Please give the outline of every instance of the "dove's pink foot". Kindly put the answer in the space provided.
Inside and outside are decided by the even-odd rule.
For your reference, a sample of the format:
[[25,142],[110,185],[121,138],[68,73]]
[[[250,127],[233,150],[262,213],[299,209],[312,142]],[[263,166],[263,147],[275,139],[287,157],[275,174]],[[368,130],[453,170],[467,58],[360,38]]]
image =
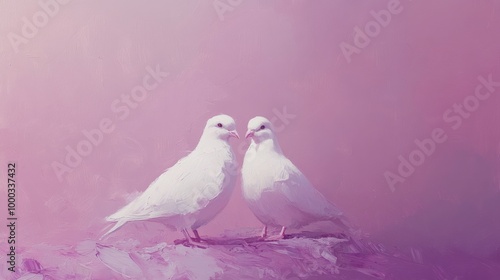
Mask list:
[[195,237],[192,239],[199,242],[202,240],[197,230],[192,230]]
[[267,224],[266,226],[265,224],[260,237],[262,238],[266,238],[267,236]]
[[285,236],[285,232],[286,228],[287,227],[283,226],[281,232],[280,233],[280,237],[281,235],[283,239]]
[[194,247],[204,248],[208,248],[207,245],[194,240],[190,237],[188,231],[186,229],[182,229],[182,231],[187,240],[188,244]]
[[280,240],[285,238],[285,235],[286,227],[283,226],[281,231],[279,235],[268,237],[270,238],[266,238],[266,240]]

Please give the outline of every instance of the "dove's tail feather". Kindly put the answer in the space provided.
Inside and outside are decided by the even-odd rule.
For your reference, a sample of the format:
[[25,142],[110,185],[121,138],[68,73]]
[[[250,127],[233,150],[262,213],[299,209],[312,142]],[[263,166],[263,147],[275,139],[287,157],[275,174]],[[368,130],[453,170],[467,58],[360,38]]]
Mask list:
[[342,230],[352,238],[357,240],[362,238],[362,236],[361,231],[355,228],[348,219],[344,215],[340,215],[330,219],[331,223],[332,222],[338,227]]
[[332,218],[329,220],[331,221],[338,227],[343,230],[350,233],[353,229],[352,225],[351,224],[347,218],[343,215],[339,215]]
[[355,228],[345,216],[341,215],[333,218],[331,220],[335,225],[342,229],[347,236],[348,239],[356,246],[358,250],[362,252],[366,251],[366,247],[365,242],[361,241],[363,240],[363,235],[361,231],[361,230]]
[[100,240],[104,239],[104,238],[118,229],[124,225],[127,221],[122,220],[118,220],[120,221],[117,221],[115,225],[107,232],[101,236]]

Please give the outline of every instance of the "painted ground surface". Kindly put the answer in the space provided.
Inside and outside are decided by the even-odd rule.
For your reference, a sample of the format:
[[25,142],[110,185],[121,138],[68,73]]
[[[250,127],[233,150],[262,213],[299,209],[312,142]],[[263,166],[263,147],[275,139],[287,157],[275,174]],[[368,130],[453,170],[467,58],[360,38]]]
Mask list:
[[146,247],[133,238],[114,242],[97,242],[90,240],[82,241],[73,246],[61,246],[39,245],[22,251],[22,264],[16,273],[3,273],[2,279],[244,279],[360,279],[406,279],[410,280],[435,279],[472,279],[478,275],[483,279],[496,279],[500,278],[499,265],[496,261],[483,261],[455,252],[435,252],[432,262],[425,261],[421,251],[415,250],[404,253],[366,240],[353,241],[343,235],[325,234],[305,232],[288,235],[285,240],[275,241],[262,241],[250,230],[237,233],[233,232],[218,238],[206,238],[204,242],[208,248],[198,248],[187,246],[185,240],[178,240],[170,244],[163,242]]

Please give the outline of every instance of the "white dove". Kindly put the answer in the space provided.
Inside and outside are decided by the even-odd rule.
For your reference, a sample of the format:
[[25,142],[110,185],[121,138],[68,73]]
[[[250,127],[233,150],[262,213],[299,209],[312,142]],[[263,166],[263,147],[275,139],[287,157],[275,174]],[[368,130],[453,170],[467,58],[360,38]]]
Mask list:
[[232,137],[239,138],[234,120],[228,115],[217,115],[208,120],[197,146],[192,152],[163,173],[138,197],[112,215],[106,217],[106,221],[117,222],[103,237],[113,232],[128,222],[135,221],[154,221],[159,222],[182,231],[189,243],[193,245],[201,245],[189,236],[188,229],[192,229],[197,240],[200,240],[197,229],[212,220],[227,204],[235,184],[237,172],[237,163],[228,140]]
[[285,157],[278,143],[273,126],[267,118],[257,116],[249,121],[246,138],[253,138],[245,155],[242,170],[242,188],[244,197],[254,215],[265,225],[261,237],[267,238],[267,226],[282,226],[281,233],[273,239],[284,238],[286,228],[298,228],[316,221],[330,220],[343,229],[349,229],[346,219],[341,211],[321,194],[289,159]]

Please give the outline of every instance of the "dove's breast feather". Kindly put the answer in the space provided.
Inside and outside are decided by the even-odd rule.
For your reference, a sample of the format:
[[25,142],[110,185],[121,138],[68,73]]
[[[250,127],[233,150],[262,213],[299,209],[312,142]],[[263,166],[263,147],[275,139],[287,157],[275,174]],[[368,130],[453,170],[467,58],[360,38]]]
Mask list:
[[274,183],[279,178],[275,175],[283,171],[283,164],[280,157],[278,155],[268,154],[255,154],[251,152],[247,152],[242,169],[243,191],[243,195],[249,200],[258,200],[263,192],[272,190],[274,187]]

